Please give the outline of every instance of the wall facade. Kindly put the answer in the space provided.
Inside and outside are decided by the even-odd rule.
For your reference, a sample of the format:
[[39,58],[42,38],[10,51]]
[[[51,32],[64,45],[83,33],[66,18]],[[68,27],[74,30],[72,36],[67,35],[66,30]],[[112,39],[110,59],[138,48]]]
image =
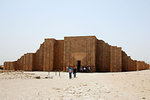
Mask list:
[[56,40],[54,50],[54,69],[52,70],[57,71],[62,71],[63,70],[64,62],[64,40]]
[[108,71],[110,71],[110,48],[111,46],[103,41],[101,40],[97,40],[97,44],[96,55],[96,71],[110,72]]
[[115,46],[111,46],[110,49],[110,72],[121,72],[122,70],[122,57],[121,48]]
[[138,61],[131,59],[131,57],[126,54],[120,47],[112,46],[102,40],[98,40],[95,36],[75,36],[73,37],[65,37],[64,40],[47,39],[41,44],[39,49],[34,53],[29,53],[25,54],[16,61],[12,62],[5,62],[4,65],[4,69],[7,70],[14,70],[35,71],[66,71],[67,67],[71,66],[72,67],[77,67],[77,68],[79,72],[80,68],[90,66],[91,68],[91,72],[96,72],[94,71],[103,72],[111,72],[132,71],[149,69],[150,65],[146,63],[143,61]]
[[44,53],[43,58],[43,71],[52,71],[53,70],[54,62],[54,47],[55,39],[45,39],[44,46],[44,51],[43,55]]
[[[96,67],[95,63],[96,55],[96,38],[97,37],[93,36],[88,37],[85,36],[81,37],[65,37],[64,42],[64,66],[78,66],[79,63],[82,66],[91,66],[91,71],[95,71],[95,67]],[[80,69],[79,67],[78,70]]]
[[44,44],[41,44],[40,47],[33,56],[34,56],[33,66],[33,70],[36,71],[42,71],[43,69],[43,61],[44,55],[43,57],[44,53]]
[[16,62],[17,61],[13,62],[5,62],[4,65],[3,70],[15,70]]

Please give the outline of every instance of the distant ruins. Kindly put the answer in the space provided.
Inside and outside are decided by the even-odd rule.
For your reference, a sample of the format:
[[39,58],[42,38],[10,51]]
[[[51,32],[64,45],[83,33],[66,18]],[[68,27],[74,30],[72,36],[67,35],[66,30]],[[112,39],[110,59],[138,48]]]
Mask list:
[[98,40],[95,36],[77,36],[73,37],[64,37],[64,40],[46,39],[45,39],[44,43],[40,45],[40,48],[35,52],[37,53],[30,53],[24,54],[21,58],[16,61],[12,62],[4,62],[4,70],[14,70],[35,71],[66,71],[66,66],[70,66],[72,67],[76,66],[78,70],[79,69],[83,66],[91,66],[91,71],[94,72],[114,72],[129,71],[133,71],[149,69],[150,65],[146,63],[143,61],[139,61],[133,60],[123,51],[122,51],[121,47],[112,46],[106,43],[102,40]]

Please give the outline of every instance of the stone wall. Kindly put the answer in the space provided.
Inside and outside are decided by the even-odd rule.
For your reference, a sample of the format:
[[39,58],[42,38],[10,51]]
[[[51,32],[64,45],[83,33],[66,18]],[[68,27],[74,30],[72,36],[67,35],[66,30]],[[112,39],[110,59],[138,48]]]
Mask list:
[[123,50],[122,52],[122,70],[125,71],[131,71],[144,70],[149,69],[149,64],[148,64],[143,61],[139,61],[131,59],[131,58],[132,57],[128,56],[127,55]]
[[127,57],[128,57],[126,53],[123,51],[122,52],[122,71],[127,71],[128,61]]
[[21,57],[21,58],[17,60],[17,67],[16,65],[17,69],[15,70],[24,70],[24,56]]
[[15,70],[16,62],[16,61],[12,62],[4,62],[4,65],[3,70]]
[[131,70],[129,71],[137,71],[137,61],[135,60],[130,61],[132,62],[131,65]]
[[66,66],[72,66],[72,67],[80,65],[80,67],[87,66],[91,66],[91,71],[93,72],[97,71],[108,72],[113,71],[111,72],[126,71],[132,71],[149,69],[150,65],[146,63],[143,61],[138,61],[134,60],[123,51],[120,50],[122,49],[114,46],[111,46],[103,41],[104,40],[99,40],[94,36],[76,36],[74,37],[65,37],[64,40],[46,39],[45,39],[44,43],[40,45],[40,48],[35,52],[37,53],[29,53],[25,54],[15,62],[5,62],[4,65],[4,70],[15,70],[36,71],[64,71],[66,70]]
[[56,40],[54,50],[54,69],[52,70],[57,71],[62,71],[63,70],[64,62],[64,40]]
[[142,70],[149,69],[149,64],[148,64],[143,61],[139,61],[137,62],[138,70]]
[[78,61],[81,62],[81,66],[91,66],[91,70],[94,71],[95,71],[95,63],[96,55],[95,57],[96,53],[96,37],[94,36],[88,36],[90,37],[86,36],[88,37],[84,36],[80,36],[82,37],[65,37],[64,42],[64,66],[76,66],[79,64],[77,63]]
[[41,44],[39,49],[38,49],[34,55],[33,68],[34,71],[43,71],[43,64],[44,50],[44,44]]
[[122,57],[121,48],[115,46],[111,46],[110,49],[110,72],[121,72],[122,70]]
[[43,71],[52,71],[54,66],[54,49],[55,39],[45,39],[45,41],[43,45],[44,45],[44,52],[43,55],[44,53],[43,58]]
[[98,71],[109,72],[110,70],[110,45],[101,40],[97,40],[97,44],[96,59],[96,71]]
[[137,62],[138,68],[138,70],[143,70],[144,64],[143,66],[144,62],[143,61],[139,61]]
[[123,50],[122,52],[122,71],[136,71],[137,69],[137,61],[135,60],[131,59],[131,57],[127,55]]
[[15,66],[15,70],[21,70],[28,71],[32,71],[33,66],[34,54],[35,53],[26,53],[28,54],[24,54],[21,58],[17,60]]
[[28,71],[32,71],[33,67],[34,54],[32,53],[28,53],[26,54],[25,55],[25,66],[24,70]]

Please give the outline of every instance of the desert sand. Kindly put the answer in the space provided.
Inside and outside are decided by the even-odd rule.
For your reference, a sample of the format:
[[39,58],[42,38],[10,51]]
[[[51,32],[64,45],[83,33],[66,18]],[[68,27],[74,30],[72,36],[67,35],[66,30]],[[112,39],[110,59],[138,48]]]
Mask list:
[[6,72],[0,73],[0,100],[150,100],[150,70],[146,70],[144,71],[129,72],[107,73],[77,73],[77,78],[69,79],[68,77],[68,73],[66,72],[60,72],[60,77],[58,72],[56,73],[51,71],[49,76],[47,72]]

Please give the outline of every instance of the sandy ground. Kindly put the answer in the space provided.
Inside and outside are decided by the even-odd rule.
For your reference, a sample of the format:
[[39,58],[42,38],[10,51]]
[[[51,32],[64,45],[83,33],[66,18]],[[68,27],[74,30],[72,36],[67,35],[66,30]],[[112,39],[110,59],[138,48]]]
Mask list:
[[[48,72],[10,72],[0,73],[0,100],[150,100],[150,70],[146,70],[144,71],[130,72],[108,73],[77,73],[77,78],[69,79],[68,77],[68,73],[64,72],[61,72],[59,77],[59,73],[57,71],[57,76],[55,72],[50,72],[50,78],[46,78],[48,77]],[[39,75],[41,79],[36,79]]]

